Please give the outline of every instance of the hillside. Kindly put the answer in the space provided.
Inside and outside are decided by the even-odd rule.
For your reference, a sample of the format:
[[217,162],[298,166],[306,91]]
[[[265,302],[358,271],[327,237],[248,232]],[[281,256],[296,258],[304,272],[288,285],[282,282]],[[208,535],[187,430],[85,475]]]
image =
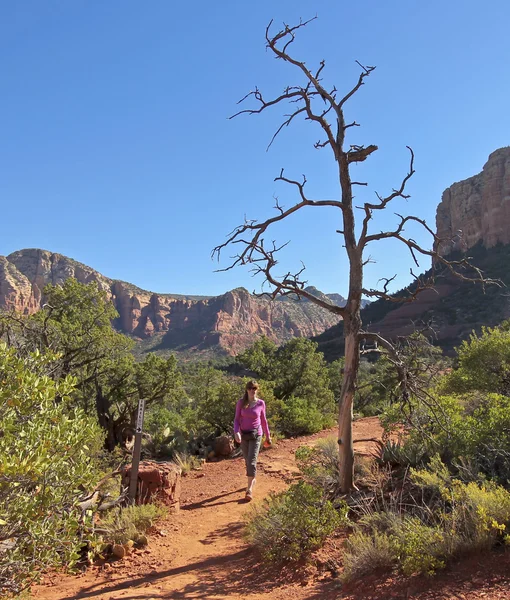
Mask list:
[[[308,337],[316,335],[338,322],[339,318],[310,302],[285,299],[275,301],[251,295],[245,288],[238,288],[216,297],[156,293],[141,289],[132,284],[106,277],[88,266],[62,255],[39,249],[25,249],[0,257],[0,309],[15,310],[24,314],[31,314],[39,310],[44,302],[43,289],[46,284],[57,285],[72,277],[83,283],[95,282],[109,295],[119,314],[114,324],[118,330],[137,339],[139,353],[150,350],[163,352],[204,353],[210,355],[233,355],[243,350],[259,336],[266,335],[280,345],[294,337]],[[335,294],[329,299],[333,302],[342,302],[341,296]],[[322,294],[317,290],[311,293]]]
[[[440,240],[436,248],[441,255],[453,259],[468,257],[472,263],[481,268],[486,278],[499,279],[506,285],[501,287],[476,285],[463,282],[447,274],[438,275],[435,290],[427,290],[420,294],[414,303],[401,304],[380,300],[371,304],[361,312],[364,327],[391,339],[408,334],[424,324],[430,324],[435,330],[431,340],[449,354],[453,353],[453,348],[469,336],[472,330],[479,331],[482,326],[494,326],[510,316],[510,146],[496,150],[490,155],[481,173],[460,182],[455,183],[444,192],[436,214],[437,234]],[[331,360],[343,355],[342,322],[315,337],[320,349]],[[402,295],[405,291],[399,291],[394,296]],[[430,269],[424,276],[431,274]]]

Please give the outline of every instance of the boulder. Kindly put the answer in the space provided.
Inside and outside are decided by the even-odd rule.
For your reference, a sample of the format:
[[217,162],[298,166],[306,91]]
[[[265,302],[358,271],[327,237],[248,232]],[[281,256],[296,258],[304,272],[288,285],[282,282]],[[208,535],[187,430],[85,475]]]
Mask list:
[[234,444],[232,438],[229,436],[224,435],[215,438],[213,450],[215,456],[221,457],[225,457],[229,456],[232,452],[234,448]]
[[[136,501],[137,504],[145,504],[151,502],[160,502],[168,506],[176,513],[179,509],[181,483],[181,468],[172,462],[160,462],[147,460],[140,463],[138,477],[138,485]],[[123,471],[123,485],[127,487],[129,486],[131,471],[131,465],[128,465]]]

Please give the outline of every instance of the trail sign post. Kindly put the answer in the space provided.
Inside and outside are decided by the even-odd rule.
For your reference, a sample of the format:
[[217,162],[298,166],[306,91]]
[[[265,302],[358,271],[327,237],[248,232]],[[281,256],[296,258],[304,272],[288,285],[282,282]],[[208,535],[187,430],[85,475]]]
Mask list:
[[135,439],[133,451],[130,477],[129,494],[129,499],[135,504],[138,484],[138,477],[140,460],[142,435],[145,405],[145,399],[141,398],[140,397],[138,405],[137,416],[135,430]]

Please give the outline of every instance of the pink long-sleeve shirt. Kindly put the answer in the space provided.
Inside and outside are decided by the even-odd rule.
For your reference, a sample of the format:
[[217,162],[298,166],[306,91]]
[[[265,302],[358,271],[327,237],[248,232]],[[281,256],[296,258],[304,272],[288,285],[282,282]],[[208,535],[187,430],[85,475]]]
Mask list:
[[266,406],[264,401],[258,398],[254,406],[245,408],[243,406],[243,399],[239,400],[236,406],[236,410],[234,422],[234,433],[257,430],[259,435],[265,434],[266,438],[270,438],[270,434],[268,424],[266,417]]

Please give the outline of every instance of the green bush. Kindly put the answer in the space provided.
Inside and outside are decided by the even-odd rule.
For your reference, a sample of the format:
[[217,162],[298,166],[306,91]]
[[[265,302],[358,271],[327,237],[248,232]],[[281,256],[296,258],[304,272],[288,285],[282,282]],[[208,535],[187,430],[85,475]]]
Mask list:
[[290,486],[288,490],[265,500],[262,507],[254,510],[247,525],[246,533],[248,540],[258,548],[264,560],[270,562],[297,561],[308,556],[313,551],[321,546],[328,535],[347,521],[347,507],[344,502],[337,511],[331,502],[325,498],[321,490],[305,482],[300,482]]
[[135,505],[120,509],[114,510],[101,520],[100,528],[108,533],[103,534],[105,542],[119,544],[125,544],[130,540],[137,541],[140,535],[148,531],[158,519],[159,519],[166,513],[162,507],[152,504],[146,504],[142,505]]
[[344,555],[344,579],[358,577],[376,569],[387,569],[396,568],[406,575],[419,574],[433,574],[436,570],[444,567],[447,548],[444,532],[437,526],[426,525],[417,517],[389,512],[376,512],[360,521],[357,525],[354,533],[348,538]]
[[354,509],[360,516],[353,534],[347,541],[344,559],[345,578],[361,576],[374,568],[393,568],[407,575],[418,573],[432,574],[449,560],[466,552],[486,551],[498,542],[507,542],[510,523],[510,492],[492,482],[464,482],[453,477],[441,459],[436,454],[426,469],[418,470],[411,469],[411,478],[398,483],[399,491],[397,496],[394,489],[396,481],[392,482],[393,487],[379,486],[375,497],[370,495]]
[[320,431],[326,427],[334,425],[331,417],[322,413],[317,407],[302,398],[290,397],[283,404],[278,425],[280,430],[287,436],[295,436],[311,434]]
[[332,499],[338,496],[340,490],[339,485],[340,480],[339,473],[339,456],[337,439],[334,437],[329,437],[324,439],[318,440],[315,446],[302,446],[296,450],[295,456],[298,467],[308,482],[314,486],[322,489],[328,498]]
[[378,569],[390,570],[395,565],[397,558],[396,556],[395,545],[389,535],[375,531],[371,533],[367,533],[357,530],[348,538],[342,560],[344,568],[343,576],[344,580],[348,580],[360,577]]
[[446,467],[436,455],[427,469],[421,470],[410,470],[413,483],[429,492],[435,492],[436,502],[434,513],[443,529],[449,533],[450,555],[466,550],[481,550],[490,548],[499,540],[503,539],[510,523],[510,492],[493,482],[463,482],[450,476]]
[[432,575],[437,570],[445,566],[445,558],[447,551],[445,532],[438,526],[431,526],[423,524],[418,517],[406,517],[402,521],[396,536],[396,551],[400,570],[406,575],[418,574],[422,573]]
[[50,354],[42,355],[36,352],[22,359],[4,344],[0,345],[0,538],[7,541],[8,550],[0,553],[0,587],[15,592],[27,586],[38,573],[48,567],[63,564],[73,565],[77,561],[82,543],[80,537],[89,517],[83,522],[77,503],[84,491],[93,488],[100,476],[95,459],[104,441],[94,420],[78,408],[72,408],[70,394],[74,391],[75,379],[69,376],[59,381],[52,380],[45,374],[51,371],[56,356]]

